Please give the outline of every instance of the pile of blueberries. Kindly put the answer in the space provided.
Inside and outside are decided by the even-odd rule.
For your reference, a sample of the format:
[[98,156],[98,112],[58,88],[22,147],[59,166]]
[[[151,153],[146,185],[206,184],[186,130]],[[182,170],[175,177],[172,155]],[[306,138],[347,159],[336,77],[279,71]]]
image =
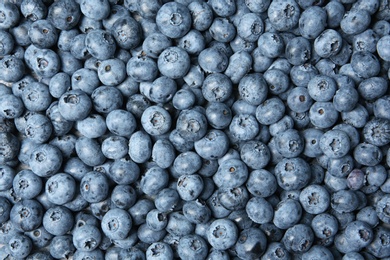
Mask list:
[[0,259],[85,259],[174,259],[197,260],[251,259],[272,260],[302,259],[345,260],[390,259],[390,91],[388,87],[390,75],[390,2],[385,0],[40,0],[0,0],[0,182]]

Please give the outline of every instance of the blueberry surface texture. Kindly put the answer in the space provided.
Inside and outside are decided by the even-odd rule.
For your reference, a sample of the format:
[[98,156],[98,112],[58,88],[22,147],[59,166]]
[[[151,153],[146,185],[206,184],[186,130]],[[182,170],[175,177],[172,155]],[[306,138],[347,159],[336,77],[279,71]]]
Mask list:
[[0,259],[67,259],[226,260],[333,260],[390,259],[390,5],[388,0],[0,0]]

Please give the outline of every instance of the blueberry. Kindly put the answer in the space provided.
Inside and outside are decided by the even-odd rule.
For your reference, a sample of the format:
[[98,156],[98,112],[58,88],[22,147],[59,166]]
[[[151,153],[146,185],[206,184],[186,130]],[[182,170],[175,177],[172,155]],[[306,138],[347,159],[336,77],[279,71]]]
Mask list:
[[71,81],[69,75],[63,72],[60,72],[58,73],[50,79],[49,88],[50,95],[56,98],[60,98],[62,94],[66,93],[65,92],[70,90],[71,85]]
[[301,15],[299,19],[299,27],[301,35],[307,39],[314,39],[325,29],[327,20],[327,14],[325,10],[318,6],[311,6],[304,10]]
[[22,200],[14,204],[10,212],[10,219],[13,225],[20,231],[31,231],[37,228],[42,224],[43,212],[43,207],[37,200],[33,199],[31,200]]
[[385,95],[387,88],[384,78],[380,77],[373,77],[365,80],[360,83],[357,89],[360,95],[366,100],[373,101]]
[[173,253],[172,249],[167,243],[161,242],[155,242],[149,246],[146,252],[147,259],[154,259],[165,260],[172,259],[173,257]]
[[81,60],[85,60],[91,57],[91,54],[89,53],[85,44],[86,34],[79,34],[75,36],[74,36],[71,41],[70,44],[70,50],[69,50],[74,57]]
[[105,85],[111,86],[121,84],[119,83],[123,82],[126,76],[126,67],[124,62],[119,59],[109,59],[101,62],[97,72],[100,81]]
[[[116,135],[126,137],[130,137],[134,132],[136,128],[136,123],[135,118],[133,114],[125,110],[118,109],[114,109],[116,110],[113,110],[107,115],[105,120],[106,120],[105,124],[101,123],[100,132],[104,135],[103,130],[106,126],[110,132],[111,132]],[[96,115],[98,119],[101,116],[97,115]]]
[[149,135],[143,131],[138,131],[134,133],[130,136],[129,143],[129,155],[132,160],[136,163],[141,163],[145,162],[151,157],[152,151],[152,142]]
[[379,36],[371,29],[369,29],[353,37],[353,47],[355,51],[368,51],[372,53],[376,51],[376,46],[379,39]]
[[333,126],[336,122],[339,116],[338,112],[335,108],[332,102],[314,102],[309,111],[310,122],[315,126],[321,128],[327,128]]
[[369,13],[365,10],[357,9],[353,9],[347,12],[346,12],[343,18],[340,22],[340,27],[344,33],[349,34],[358,34],[362,32],[367,29],[371,21],[371,17]]
[[293,66],[290,72],[291,81],[297,86],[300,87],[306,87],[312,78],[314,78],[319,73],[316,67],[310,64],[306,63],[307,64]]
[[168,223],[166,227],[166,231],[167,231],[171,234],[182,237],[188,235],[189,235],[194,232],[195,226],[195,225],[188,220],[182,212],[173,212],[168,215]]
[[140,24],[134,19],[130,16],[124,16],[119,18],[113,23],[111,29],[110,27],[111,33],[116,41],[117,45],[122,48],[127,50],[132,49],[137,46],[140,42],[142,33]]
[[230,123],[232,119],[232,112],[228,105],[224,103],[218,102],[211,102],[207,105],[206,110],[206,116],[209,124],[215,129],[221,129],[221,130],[227,127]]
[[369,115],[367,109],[363,106],[358,103],[353,110],[347,112],[343,112],[341,113],[341,117],[344,122],[353,126],[356,128],[362,128],[367,123]]
[[286,190],[290,190],[301,189],[307,185],[311,177],[311,170],[309,165],[306,161],[299,157],[294,158],[286,158],[281,160],[275,167],[275,175],[277,179],[279,186]]
[[60,114],[67,120],[71,121],[75,121],[85,119],[88,115],[92,107],[92,102],[88,95],[84,92],[80,90],[71,90],[66,92],[61,96],[59,100],[58,107]]
[[4,56],[10,54],[14,47],[14,40],[12,35],[8,32],[4,30],[0,30],[0,42],[2,45],[2,47],[0,51],[0,55]]
[[156,33],[148,36],[144,39],[142,44],[142,48],[146,55],[152,58],[158,58],[158,57],[163,51],[165,49],[171,46],[172,44],[171,39],[161,33]]
[[386,21],[382,20],[378,20],[380,21],[375,22],[372,29],[379,37],[383,37],[384,36],[388,34],[386,33],[389,29],[389,25]]
[[128,141],[125,137],[117,136],[112,136],[105,139],[104,140],[101,147],[103,155],[107,158],[112,159],[118,159],[122,158],[128,154]]
[[389,255],[390,251],[389,252],[390,247],[388,242],[390,237],[389,238],[388,232],[389,232],[388,228],[387,228],[383,226],[380,226],[376,228],[374,232],[374,236],[372,242],[366,247],[368,252],[372,254],[376,257],[385,257]]
[[0,226],[0,236],[4,242],[9,242],[12,237],[17,234],[20,234],[20,232],[12,222],[11,220],[7,220],[9,221],[4,221]]
[[133,223],[130,214],[126,211],[122,209],[110,209],[104,216],[102,220],[101,225],[102,230],[106,236],[107,236],[111,239],[123,239],[127,237],[129,233]]
[[258,170],[263,168],[269,163],[271,155],[268,147],[263,143],[259,141],[249,141],[243,145],[240,152],[241,159],[251,168],[256,169]]
[[314,50],[317,54],[318,55],[323,58],[330,58],[338,54],[342,48],[343,44],[343,41],[341,36],[336,30],[330,29],[326,29],[315,39],[314,44]]
[[177,46],[185,50],[188,54],[193,55],[198,55],[205,47],[205,40],[203,36],[199,31],[195,30],[192,29],[185,35],[177,40]]
[[328,208],[330,204],[330,196],[328,192],[323,186],[317,185],[309,185],[303,189],[299,197],[300,202],[305,211],[312,214],[319,214],[325,212]]
[[89,166],[96,166],[103,163],[104,162],[106,158],[102,152],[101,147],[101,146],[97,141],[97,140],[85,137],[82,137],[78,138],[75,144],[75,149],[76,153],[78,156],[83,162]]
[[327,248],[323,246],[319,245],[315,245],[311,247],[310,250],[302,254],[302,259],[311,259],[314,257],[324,257],[324,259],[333,259],[334,257],[331,251]]
[[212,222],[208,229],[207,234],[207,239],[210,244],[214,248],[218,250],[225,250],[229,248],[235,244],[239,236],[237,227],[236,226],[231,220],[227,219],[217,219]]
[[211,249],[209,254],[207,255],[207,259],[212,260],[220,259],[221,260],[226,260],[230,259],[229,256],[229,255],[226,251]]
[[61,152],[58,148],[52,145],[48,144],[41,144],[36,147],[32,151],[30,155],[29,165],[32,171],[37,175],[41,177],[49,177],[53,175],[61,168],[62,160],[63,160]]
[[32,82],[26,86],[23,90],[21,98],[22,98],[24,105],[28,110],[36,112],[46,110],[49,106],[51,103],[51,98],[48,86],[42,83],[36,82]]
[[208,207],[204,201],[198,199],[194,201],[188,201],[183,204],[183,213],[187,220],[195,224],[202,224],[207,223],[210,219],[211,215],[211,211]]
[[359,143],[355,148],[353,152],[354,159],[359,163],[368,166],[374,166],[378,164],[382,159],[383,155],[381,151],[377,146],[367,143]]
[[216,185],[221,188],[232,188],[240,186],[245,183],[248,177],[248,171],[247,167],[243,161],[238,159],[233,159],[222,162],[219,167],[217,172],[214,174],[213,179]]
[[89,53],[94,57],[98,59],[104,60],[107,59],[112,58],[115,52],[116,46],[115,40],[113,36],[108,32],[100,29],[99,29],[88,32],[85,39],[85,45],[87,49],[88,53]]
[[349,247],[348,252],[354,251],[358,251],[363,248],[369,245],[371,242],[374,236],[373,230],[371,228],[368,224],[362,221],[353,221],[347,225],[344,231],[344,235]]
[[106,131],[107,130],[107,126],[106,125],[105,120],[101,115],[97,114],[91,114],[86,118],[82,120],[80,120],[76,122],[76,126],[79,132],[84,136],[90,138],[95,138],[102,137]]
[[320,148],[324,154],[330,158],[336,159],[345,156],[349,152],[350,148],[350,140],[348,136],[344,131],[340,130],[330,130],[323,134],[320,139]]
[[287,31],[295,27],[298,23],[300,15],[300,10],[298,4],[294,1],[288,1],[282,2],[284,1],[272,1],[267,11],[270,22],[273,28],[279,31]]
[[77,4],[75,0],[61,0],[54,3],[49,7],[48,12],[48,17],[55,27],[61,30],[67,30],[71,29],[76,26],[81,16],[80,8],[78,4]]
[[272,259],[285,260],[290,259],[290,255],[282,243],[278,242],[273,242],[268,245],[266,250],[264,253],[264,254],[261,259],[265,259],[264,260],[268,259]]
[[237,8],[236,4],[234,1],[222,0],[212,0],[210,4],[211,4],[211,7],[218,16],[225,17],[232,15],[236,12]]
[[275,142],[277,151],[284,157],[287,158],[291,158],[296,157],[303,152],[304,146],[304,141],[303,139],[297,130],[293,129],[289,129],[285,131],[280,133],[278,133],[275,137]]
[[272,223],[278,228],[282,229],[286,229],[291,227],[298,223],[302,215],[302,208],[300,204],[297,200],[292,199],[288,199],[280,201],[277,205],[274,212],[273,221]]
[[208,253],[208,247],[206,242],[203,238],[199,236],[194,234],[195,235],[188,235],[181,237],[177,246],[177,251],[180,258],[185,259],[202,259],[206,257]]
[[331,237],[333,237],[337,234],[339,227],[339,225],[336,218],[330,214],[326,213],[320,213],[314,217],[311,223],[311,226],[316,237],[320,239],[327,239]]
[[123,103],[123,97],[120,91],[114,87],[110,86],[100,86],[93,91],[90,97],[91,101],[92,101],[93,107],[97,112],[102,113],[109,113],[113,111],[114,110],[119,109],[122,107]]
[[[32,22],[31,20],[25,20],[16,26],[13,26],[15,27],[9,29],[9,31],[13,37],[13,41],[15,45],[16,42],[19,46],[26,46],[30,45],[31,42],[29,37],[28,34],[28,30]],[[11,54],[12,50],[11,51],[10,49],[8,54]]]
[[334,96],[333,97],[333,104],[336,110],[340,112],[349,112],[353,110],[356,106],[358,101],[358,93],[354,88],[346,86],[336,91]]
[[154,80],[157,76],[158,71],[158,67],[156,61],[149,57],[141,54],[142,55],[134,56],[128,60],[126,67],[127,75],[133,78],[136,82],[150,81]]
[[48,179],[45,185],[45,191],[47,194],[49,201],[53,203],[58,205],[62,205],[70,201],[74,198],[76,190],[76,183],[72,176],[68,174],[64,173],[57,173]]
[[[287,99],[283,97],[283,94],[288,94],[287,90],[291,89],[290,83],[290,79],[287,74],[283,71],[277,68],[270,68],[263,75],[268,85],[269,92],[275,95],[280,95],[278,96],[284,100]],[[293,79],[293,77],[298,76],[299,78],[300,69],[297,67],[296,73],[291,75],[291,79]],[[298,85],[298,80],[302,80],[296,77],[295,83]],[[301,84],[302,87],[305,84]]]
[[62,31],[60,32],[58,37],[57,46],[60,50],[65,51],[70,51],[71,49],[71,45],[73,38],[79,35],[79,31],[76,29],[70,29],[72,30]]
[[389,119],[390,117],[388,116],[387,115],[386,111],[388,106],[390,105],[390,100],[388,95],[386,95],[379,98],[377,99],[374,104],[374,111],[373,111],[375,116],[381,118]]
[[[260,48],[258,47],[254,49],[251,54],[252,56],[252,68],[254,72],[259,72],[261,73],[267,70],[271,65],[273,61],[273,58],[269,58],[264,54],[262,53],[265,51]],[[281,53],[283,50],[283,48],[279,48]],[[262,40],[260,35],[259,41]],[[267,45],[265,44],[261,44],[261,46]],[[276,44],[275,44],[276,46],[278,45]],[[266,33],[262,34],[263,35]],[[285,46],[280,46],[283,47]],[[273,54],[268,54],[271,55]]]
[[[19,161],[27,165],[29,164],[30,158],[30,156],[31,152],[40,144],[37,144],[33,141],[30,139],[23,139],[20,145],[20,151],[18,156],[17,156]],[[3,182],[5,180],[10,180],[12,184],[12,179],[8,179],[8,171],[3,178],[4,178]],[[4,183],[0,184],[0,187],[5,184],[5,185],[7,184]],[[1,166],[4,167],[4,165]]]
[[189,9],[192,19],[192,24],[193,28],[199,31],[203,31],[207,30],[210,26],[213,20],[213,12],[211,6],[207,4],[204,2],[192,2],[186,7]]
[[387,137],[388,127],[389,121],[386,119],[379,118],[375,118],[367,122],[363,129],[363,132],[364,140],[369,143],[378,146],[382,146],[388,144],[390,141],[388,135]]
[[220,73],[226,70],[226,69],[228,65],[228,56],[221,50],[215,47],[210,47],[212,48],[207,48],[201,51],[198,57],[198,61],[199,65],[205,72],[212,73]]
[[39,259],[48,260],[52,259],[52,258],[49,252],[39,251],[32,253],[25,259],[31,260],[35,260]]
[[[177,90],[177,86],[176,82],[172,79],[168,77],[164,76],[163,76],[154,80],[152,85],[150,85],[150,87],[149,91],[145,92],[144,95],[145,95],[152,101],[156,103],[166,103],[172,100],[172,99],[174,95]],[[141,85],[139,86],[142,86],[142,82]]]
[[150,106],[144,111],[141,117],[141,123],[145,131],[149,134],[154,136],[157,135],[162,135],[167,133],[170,129],[172,122],[172,120],[170,114],[163,108],[159,106]]
[[73,254],[76,250],[73,244],[72,237],[71,235],[64,235],[62,236],[55,236],[52,240],[50,244],[50,255],[55,258],[61,258],[66,257]]
[[0,14],[2,18],[1,22],[0,23],[0,29],[9,29],[18,24],[20,18],[20,14],[18,6],[16,4],[9,2],[5,2],[0,5],[0,9],[2,10]]
[[183,175],[178,178],[177,183],[177,191],[182,200],[188,201],[196,199],[201,193],[203,189],[203,180],[200,175],[196,174],[191,174],[187,175]]
[[[42,190],[42,181],[40,177],[35,174],[30,170],[24,170],[20,171],[14,176],[13,181],[13,187],[15,194],[21,198],[22,199],[32,199],[38,195]],[[4,172],[4,167],[3,170]]]
[[307,62],[311,57],[311,47],[310,43],[307,38],[300,37],[296,37],[286,43],[285,52],[286,58],[290,64],[295,65],[301,65]]
[[355,192],[351,190],[341,190],[332,194],[331,199],[331,208],[340,213],[348,213],[353,211],[359,206],[357,196]]
[[100,231],[96,226],[87,224],[77,228],[73,231],[73,244],[77,250],[88,252],[95,250],[99,245],[102,239]]
[[0,96],[0,114],[3,118],[12,119],[16,118],[21,116],[24,110],[24,102],[18,97],[12,94],[5,94]]
[[303,253],[308,251],[311,247],[314,241],[314,234],[311,228],[308,226],[304,224],[298,224],[288,229],[283,237],[282,241],[286,249],[291,252],[298,253]]
[[5,223],[8,219],[9,220],[11,208],[12,206],[11,202],[6,198],[4,197],[0,197],[0,206],[1,212],[0,217],[1,223]]
[[[181,111],[177,119],[176,124],[176,128],[178,132],[183,139],[187,141],[197,141],[206,135],[207,129],[207,120],[202,110],[198,110],[194,108],[194,109],[187,110]],[[209,137],[214,139],[215,136],[211,136]]]
[[21,234],[16,234],[18,235],[13,236],[8,243],[7,248],[11,255],[12,256],[17,259],[18,258],[22,259],[28,256],[32,250],[33,248],[32,242],[30,238],[26,236]]
[[25,134],[27,138],[31,138],[34,142],[39,143],[43,143],[47,141],[50,137],[52,133],[52,126],[51,122],[49,118],[43,115],[39,114],[35,114],[35,115],[30,116],[26,122]]
[[173,162],[173,166],[175,170],[176,173],[180,175],[190,174],[194,174],[196,172],[200,169],[202,165],[202,161],[200,156],[197,153],[190,151],[182,153],[181,153],[175,158]]
[[147,194],[148,195],[156,195],[158,192],[167,187],[169,178],[167,171],[161,168],[156,166],[149,169],[148,169],[142,177],[140,183],[140,187],[143,193]]
[[174,148],[170,141],[165,139],[160,139],[154,143],[152,151],[152,158],[155,163],[160,167],[164,169],[165,169],[172,165],[172,164],[175,159],[175,153]]
[[32,43],[39,48],[43,49],[45,48],[49,48],[55,45],[57,41],[58,37],[58,34],[56,29],[52,23],[50,21],[46,20],[38,20],[34,22],[33,22],[30,27],[28,31],[28,34]]
[[63,206],[57,206],[47,210],[44,215],[43,218],[42,224],[46,231],[55,236],[60,236],[64,235],[69,231],[72,229],[74,223],[74,219],[72,214],[70,210]]
[[[249,74],[245,76],[240,80],[239,85],[239,91],[240,95],[244,100],[253,105],[259,105],[264,102],[266,98],[268,93],[268,89],[266,80],[270,80],[269,78],[265,78],[265,79],[259,74],[257,73],[253,73],[255,74]],[[274,91],[273,87],[271,90]]]
[[190,12],[188,8],[184,5],[176,2],[167,3],[162,6],[158,11],[156,17],[156,23],[159,30],[165,35],[171,38],[178,38],[182,37],[190,30],[192,21]]
[[259,122],[261,124],[270,125],[277,122],[278,121],[283,117],[285,111],[285,107],[282,100],[277,97],[273,97],[266,100],[262,103],[256,108],[256,118]]
[[231,94],[233,89],[232,84],[232,83],[229,77],[223,74],[219,73],[213,73],[206,77],[202,85],[202,93],[205,99],[210,102],[223,102],[227,100]]
[[363,51],[359,52],[354,52],[352,55],[351,60],[351,64],[352,68],[358,76],[359,76],[365,79],[376,76],[379,73],[380,69],[380,65],[378,59],[371,53],[366,51]]
[[300,113],[305,112],[309,110],[313,102],[313,101],[307,88],[303,87],[296,87],[290,90],[287,97],[287,104],[289,108],[293,111]]
[[248,114],[238,114],[240,115],[235,115],[232,120],[229,127],[230,133],[235,139],[242,141],[247,141],[254,138],[258,133],[259,129],[258,123],[256,120],[255,116]]
[[261,229],[257,228],[250,228],[242,231],[241,232],[235,245],[235,251],[237,252],[237,256],[243,259],[256,259],[259,255],[263,255],[267,247],[267,242],[266,237]]
[[[50,78],[59,72],[61,65],[61,61],[59,55],[50,49],[39,49],[35,47],[36,49],[30,58],[26,49],[25,56],[26,64],[40,77]],[[18,71],[21,71],[20,67]],[[29,45],[32,46],[34,45]]]
[[99,202],[103,200],[107,197],[109,191],[108,189],[108,185],[107,178],[102,173],[94,171],[93,171],[86,173],[81,180],[80,185],[80,192],[84,199],[91,203],[94,203]]
[[241,187],[231,188],[221,188],[217,190],[219,202],[220,202],[222,206],[229,210],[239,210],[245,208],[246,205],[249,198],[249,194],[245,186],[239,186]]
[[231,82],[235,84],[239,83],[242,78],[250,71],[253,60],[252,56],[246,51],[244,50],[237,50],[229,59],[229,64],[225,71],[225,75],[229,76],[229,78],[233,81]]

